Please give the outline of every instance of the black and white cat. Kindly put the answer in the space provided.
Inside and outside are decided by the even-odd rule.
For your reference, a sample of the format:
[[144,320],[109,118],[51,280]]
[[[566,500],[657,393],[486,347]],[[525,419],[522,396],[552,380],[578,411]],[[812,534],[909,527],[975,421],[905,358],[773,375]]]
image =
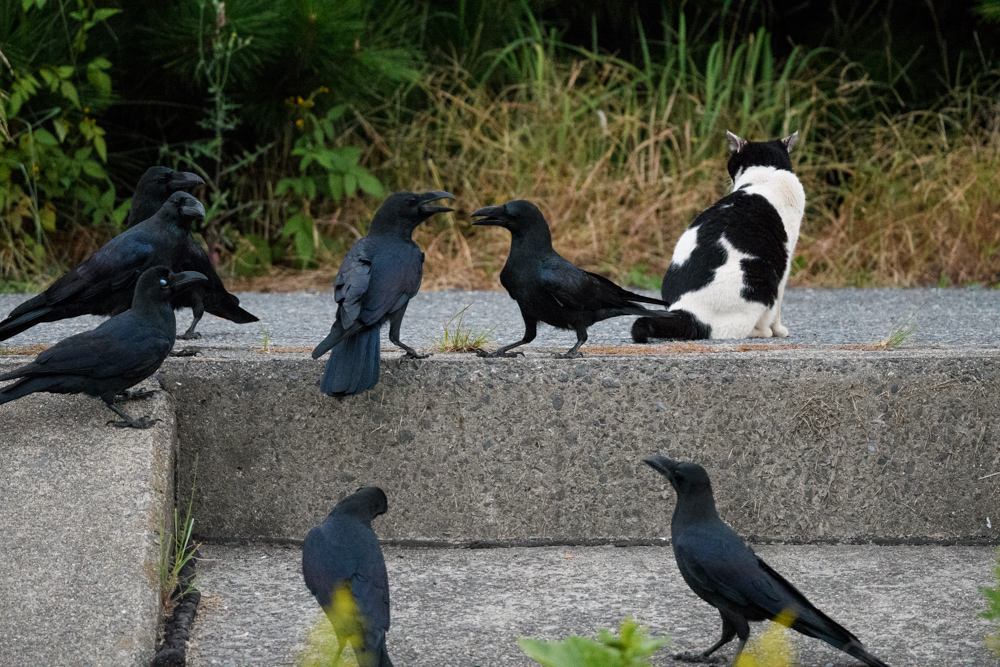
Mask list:
[[632,334],[636,342],[645,343],[650,337],[680,339],[733,338],[787,336],[789,331],[781,323],[781,303],[804,213],[805,195],[802,185],[793,172],[789,154],[797,139],[797,132],[783,139],[766,142],[749,142],[727,131],[731,154],[727,169],[733,181],[733,191],[701,213],[678,240],[662,285],[662,299],[671,304],[667,315],[640,318],[633,323]]

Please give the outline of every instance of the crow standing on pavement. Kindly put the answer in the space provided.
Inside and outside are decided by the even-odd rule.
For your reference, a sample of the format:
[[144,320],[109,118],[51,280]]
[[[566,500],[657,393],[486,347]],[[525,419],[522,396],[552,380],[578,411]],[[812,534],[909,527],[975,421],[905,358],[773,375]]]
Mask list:
[[[100,398],[113,411],[126,421],[110,423],[118,427],[150,428],[156,422],[146,417],[134,420],[115,404],[116,396],[155,373],[175,343],[176,323],[170,300],[178,291],[206,280],[205,276],[195,272],[173,273],[163,265],[145,270],[136,285],[132,308],[107,320],[95,329],[66,338],[38,355],[33,362],[0,376],[0,381],[19,380],[0,389],[0,405],[35,392],[63,393],[83,393]],[[144,398],[144,394],[128,394],[128,398]]]
[[821,640],[873,667],[888,667],[885,663],[870,654],[857,638],[810,603],[802,593],[758,557],[730,527],[721,520],[717,513],[710,480],[704,468],[694,463],[674,461],[661,456],[651,456],[643,461],[666,477],[677,494],[677,502],[671,522],[671,538],[677,565],[685,581],[696,594],[719,611],[723,624],[721,639],[701,655],[683,654],[675,658],[691,661],[703,661],[738,635],[740,643],[736,656],[742,652],[750,633],[748,621],[761,621],[775,618],[785,610],[795,617],[791,628],[807,636]]
[[0,324],[0,340],[5,340],[37,324],[85,315],[116,315],[128,309],[132,305],[134,288],[139,277],[146,269],[156,266],[172,267],[175,258],[190,238],[190,227],[193,219],[205,216],[205,210],[197,199],[183,192],[175,192],[153,217],[125,231],[111,240],[75,269],[63,275],[44,292],[19,305]]
[[[329,617],[337,633],[341,652],[350,636],[364,639],[360,646],[354,639],[354,648],[360,667],[393,667],[386,650],[386,633],[390,625],[390,609],[387,571],[378,538],[371,527],[372,520],[387,511],[387,497],[379,487],[364,487],[338,503],[322,523],[310,530],[303,544],[302,570],[306,585]],[[342,603],[337,604],[335,590],[346,585],[360,614],[361,627],[351,627],[353,619],[347,618]]]
[[[208,279],[207,284],[194,286],[176,295],[172,302],[175,309],[191,308],[193,312],[193,321],[185,333],[178,335],[179,339],[195,339],[201,336],[194,331],[206,310],[216,316],[241,324],[258,321],[257,317],[240,307],[238,298],[227,292],[207,253],[194,238],[190,237],[179,251],[171,265],[171,269],[178,272],[196,271],[205,275]],[[156,166],[148,169],[140,180],[133,195],[132,205],[125,226],[132,227],[155,215],[174,191],[186,191],[205,182],[194,173],[174,171],[166,167]]]
[[375,214],[367,235],[354,244],[343,261],[335,281],[335,300],[338,305],[335,321],[328,336],[312,352],[314,360],[332,349],[320,386],[323,392],[332,396],[354,395],[370,389],[378,382],[380,362],[380,326],[388,320],[390,324],[389,339],[411,358],[426,358],[399,340],[400,326],[409,300],[417,294],[422,280],[423,253],[412,239],[412,233],[419,224],[435,214],[453,209],[431,203],[443,199],[454,199],[453,195],[439,190],[422,193],[400,192],[390,195]]
[[553,249],[549,227],[540,210],[528,201],[518,200],[503,205],[482,208],[472,213],[472,217],[482,217],[474,225],[498,226],[508,229],[512,236],[510,252],[500,276],[501,283],[520,308],[526,331],[522,340],[503,347],[491,353],[479,352],[480,356],[497,357],[513,357],[509,350],[531,342],[536,336],[537,321],[541,321],[558,328],[576,330],[577,342],[567,353],[556,355],[562,358],[580,357],[579,348],[588,338],[587,329],[596,322],[623,315],[656,315],[636,302],[670,306],[665,302],[626,291],[602,276],[582,270],[563,258]]

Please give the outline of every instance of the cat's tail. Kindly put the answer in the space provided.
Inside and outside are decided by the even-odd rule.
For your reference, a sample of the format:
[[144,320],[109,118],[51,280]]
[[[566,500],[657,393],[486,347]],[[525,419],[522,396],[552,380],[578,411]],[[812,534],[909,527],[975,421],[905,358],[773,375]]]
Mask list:
[[706,339],[711,337],[711,326],[704,323],[689,311],[681,310],[671,310],[662,315],[646,317],[641,317],[635,321],[632,327],[632,338],[637,343],[647,343],[650,338],[662,338],[687,340]]

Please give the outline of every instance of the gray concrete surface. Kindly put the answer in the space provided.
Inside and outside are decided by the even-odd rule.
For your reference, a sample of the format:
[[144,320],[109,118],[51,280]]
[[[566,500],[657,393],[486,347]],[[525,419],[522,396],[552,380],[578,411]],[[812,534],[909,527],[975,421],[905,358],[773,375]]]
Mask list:
[[[627,614],[649,627],[652,635],[673,637],[672,644],[654,655],[653,666],[681,664],[670,659],[671,652],[703,650],[716,641],[722,626],[717,612],[694,595],[679,576],[670,548],[652,547],[468,549],[385,549],[391,589],[392,621],[387,647],[395,664],[410,667],[527,667],[531,664],[515,643],[519,636],[560,639],[573,634],[595,636],[598,629],[616,629]],[[858,636],[872,652],[894,667],[995,667],[999,663],[982,646],[989,624],[975,615],[984,608],[976,586],[989,584],[998,552],[986,547],[760,546],[755,550],[806,594],[811,601]],[[198,575],[203,596],[188,655],[192,667],[292,666],[303,649],[310,626],[328,624],[301,581],[299,549],[278,547],[230,547],[205,545]],[[789,632],[802,667],[861,664],[818,641]],[[753,624],[752,637],[758,636],[769,624]],[[735,642],[722,651],[729,657],[735,649]]]
[[148,399],[128,403],[126,410],[164,420],[147,431],[119,430],[104,425],[113,415],[96,398],[35,395],[0,407],[0,592],[0,666],[29,667],[66,665],[115,667],[148,665],[154,651],[160,611],[158,571],[158,532],[173,504],[173,465],[176,434],[172,418],[172,399],[163,391]]
[[[818,346],[873,343],[884,338],[918,310],[912,321],[918,326],[907,346],[996,347],[1000,342],[1000,291],[979,289],[926,289],[821,290],[793,289],[786,293],[782,316],[791,333],[789,338],[754,343]],[[421,292],[409,306],[402,328],[402,339],[415,347],[428,348],[440,337],[445,323],[467,305],[465,324],[480,330],[497,326],[492,339],[497,344],[516,341],[523,335],[523,325],[516,305],[505,292]],[[306,292],[287,294],[239,294],[243,305],[261,318],[274,346],[311,348],[325,336],[333,319],[335,307],[331,293]],[[199,345],[231,349],[254,349],[262,344],[261,324],[237,325],[207,314],[198,329],[206,335]],[[21,346],[37,343],[52,344],[68,335],[95,327],[100,318],[84,317],[71,320],[42,324],[0,344]],[[597,324],[590,331],[590,345],[619,345],[628,343],[632,318],[624,317]],[[571,346],[575,341],[575,334],[541,325],[534,347]],[[5,313],[28,297],[24,295],[0,295],[0,313]],[[178,328],[186,328],[190,321],[190,311],[178,311]],[[387,327],[383,333],[383,346],[388,348]]]
[[646,539],[666,535],[673,500],[660,477],[640,461],[655,452],[702,463],[712,475],[721,514],[747,534],[778,540],[937,539],[997,540],[1000,531],[1000,462],[996,426],[1000,371],[993,352],[926,350],[879,352],[786,350],[770,352],[589,357],[575,361],[530,354],[526,359],[484,361],[472,355],[444,355],[423,361],[384,360],[381,384],[366,394],[337,401],[315,389],[323,365],[304,354],[247,355],[239,360],[205,358],[169,359],[163,373],[178,406],[181,481],[190,479],[197,459],[196,511],[199,535],[211,540],[301,538],[341,496],[366,483],[384,486],[395,511],[382,527],[387,538],[439,541],[500,540]]

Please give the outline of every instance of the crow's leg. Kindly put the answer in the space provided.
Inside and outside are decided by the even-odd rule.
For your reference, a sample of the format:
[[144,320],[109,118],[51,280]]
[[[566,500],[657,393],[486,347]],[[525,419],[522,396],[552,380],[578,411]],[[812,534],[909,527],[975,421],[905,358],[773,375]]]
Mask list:
[[701,653],[683,653],[673,655],[674,659],[687,662],[708,663],[716,662],[723,663],[724,659],[711,657],[717,650],[731,641],[737,634],[737,627],[726,616],[722,616],[723,624],[721,639],[708,649]]
[[157,390],[135,391],[137,390],[128,389],[116,396],[116,400],[125,400],[123,401],[139,400],[147,398],[157,393]]
[[525,325],[525,333],[523,337],[520,341],[504,346],[492,352],[486,352],[485,350],[477,349],[477,355],[486,358],[511,358],[516,357],[520,353],[523,357],[523,352],[518,352],[510,353],[511,349],[527,344],[534,340],[537,334],[537,320],[524,316],[522,312]]
[[584,356],[579,352],[579,348],[587,341],[588,337],[587,328],[582,326],[576,327],[577,339],[578,337],[576,344],[566,352],[554,355],[558,358],[563,358],[567,359],[578,358]]
[[392,343],[405,351],[405,358],[422,359],[431,356],[430,354],[420,354],[414,349],[401,342],[399,338],[401,323],[406,310],[406,303],[402,307],[390,315],[390,325],[389,338]]
[[193,302],[192,309],[193,321],[187,330],[182,334],[176,336],[177,339],[184,340],[193,340],[201,338],[201,334],[195,331],[196,327],[202,318],[205,312],[202,297],[198,290],[195,289],[190,292]]
[[152,428],[160,419],[151,419],[147,416],[137,419],[132,418],[114,403],[114,395],[103,397],[102,398],[108,408],[124,419],[126,421],[120,422],[112,420],[106,423],[120,429],[129,427],[140,429],[145,429]]

